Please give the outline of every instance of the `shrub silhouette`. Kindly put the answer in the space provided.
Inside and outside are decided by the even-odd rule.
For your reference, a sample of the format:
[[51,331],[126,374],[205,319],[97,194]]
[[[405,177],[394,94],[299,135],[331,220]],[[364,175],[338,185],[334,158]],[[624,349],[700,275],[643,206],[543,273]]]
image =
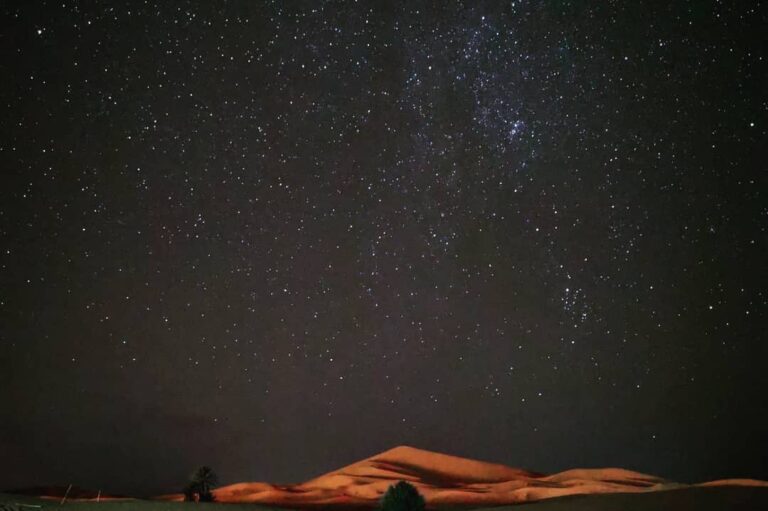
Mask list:
[[201,466],[193,473],[187,486],[184,491],[185,501],[214,502],[214,497],[211,491],[218,483],[218,478],[211,468],[207,466]]
[[195,490],[194,485],[189,482],[184,488],[183,492],[184,496],[184,501],[188,502],[192,502],[196,501],[196,497],[197,493]]
[[380,507],[381,511],[425,511],[425,502],[423,497],[414,486],[404,481],[397,482],[397,484],[390,486],[382,498]]

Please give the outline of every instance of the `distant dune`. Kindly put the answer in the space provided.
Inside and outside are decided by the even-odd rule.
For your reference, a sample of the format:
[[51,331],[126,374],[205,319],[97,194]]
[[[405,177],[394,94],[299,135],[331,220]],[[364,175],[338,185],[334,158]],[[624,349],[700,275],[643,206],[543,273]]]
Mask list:
[[[634,493],[646,493],[703,486],[768,487],[768,482],[744,479],[716,481],[690,486],[663,480],[654,476],[617,468],[587,469],[575,469],[551,475],[546,475],[498,464],[488,463],[422,450],[406,446],[400,446],[300,484],[288,485],[276,485],[260,482],[235,484],[219,488],[213,492],[217,501],[231,503],[250,503],[293,508],[326,507],[370,508],[376,506],[380,498],[389,486],[401,480],[410,482],[423,494],[429,507],[483,507],[530,502],[571,495]],[[183,500],[181,493],[157,497],[162,500]]]

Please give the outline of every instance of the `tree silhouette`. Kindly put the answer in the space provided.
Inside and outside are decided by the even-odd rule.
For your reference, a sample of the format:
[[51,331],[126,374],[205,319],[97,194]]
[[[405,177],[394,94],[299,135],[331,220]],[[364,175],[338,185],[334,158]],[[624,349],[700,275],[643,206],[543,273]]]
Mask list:
[[390,486],[382,498],[380,507],[382,511],[425,511],[425,500],[414,486],[404,481],[397,482],[397,484]]
[[196,496],[197,492],[196,492],[193,484],[189,483],[184,487],[183,493],[184,495],[184,501],[188,502],[192,502],[196,500]]
[[214,497],[211,491],[218,483],[218,478],[211,468],[207,466],[200,466],[191,476],[190,481],[184,492],[185,496],[185,500],[195,500],[195,495],[197,496],[197,500],[201,502],[214,502]]

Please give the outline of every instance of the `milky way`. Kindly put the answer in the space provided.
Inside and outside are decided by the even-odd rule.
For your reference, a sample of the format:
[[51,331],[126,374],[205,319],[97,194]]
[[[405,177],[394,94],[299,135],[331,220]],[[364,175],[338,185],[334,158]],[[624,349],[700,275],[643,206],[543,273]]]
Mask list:
[[663,8],[635,2],[114,2],[88,3],[68,1],[2,3],[0,116],[0,403],[0,487],[69,482],[123,492],[175,491],[196,464],[211,464],[224,480],[298,481],[401,443],[548,472],[581,466],[621,466],[684,481],[741,476],[768,478],[766,387],[766,229],[764,9],[750,3],[673,2]]

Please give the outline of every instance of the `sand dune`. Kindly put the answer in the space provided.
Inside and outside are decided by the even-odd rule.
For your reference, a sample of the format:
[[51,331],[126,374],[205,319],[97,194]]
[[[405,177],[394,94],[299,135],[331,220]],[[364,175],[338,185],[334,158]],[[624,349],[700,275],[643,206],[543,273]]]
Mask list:
[[[617,493],[644,493],[688,487],[650,475],[617,468],[589,469],[574,469],[551,475],[546,475],[498,464],[481,462],[404,446],[400,446],[300,484],[290,485],[274,485],[266,483],[240,483],[219,488],[213,492],[219,502],[258,503],[268,505],[298,508],[315,507],[373,508],[390,485],[402,480],[410,482],[423,494],[429,507],[456,506],[476,507],[501,505],[535,501],[570,495]],[[768,487],[768,481],[733,479],[703,483],[702,486],[757,486]],[[179,495],[166,495],[163,499],[182,500]]]
[[[671,482],[655,476],[618,468],[574,469],[550,475],[427,451],[405,446],[401,446],[299,484],[287,485],[276,485],[263,482],[243,482],[214,489],[215,500],[226,503],[255,503],[279,507],[302,508],[328,508],[361,509],[375,507],[389,486],[401,480],[410,482],[424,495],[428,507],[485,507],[534,502],[556,497],[601,494],[634,494],[700,487],[760,487],[768,490],[768,482],[748,479],[731,479],[688,485]],[[33,488],[19,493],[60,499],[67,487]],[[78,488],[71,488],[68,500],[95,500],[98,493]],[[184,496],[179,493],[160,496],[153,500],[182,501]],[[126,497],[101,495],[101,500],[122,499]]]

